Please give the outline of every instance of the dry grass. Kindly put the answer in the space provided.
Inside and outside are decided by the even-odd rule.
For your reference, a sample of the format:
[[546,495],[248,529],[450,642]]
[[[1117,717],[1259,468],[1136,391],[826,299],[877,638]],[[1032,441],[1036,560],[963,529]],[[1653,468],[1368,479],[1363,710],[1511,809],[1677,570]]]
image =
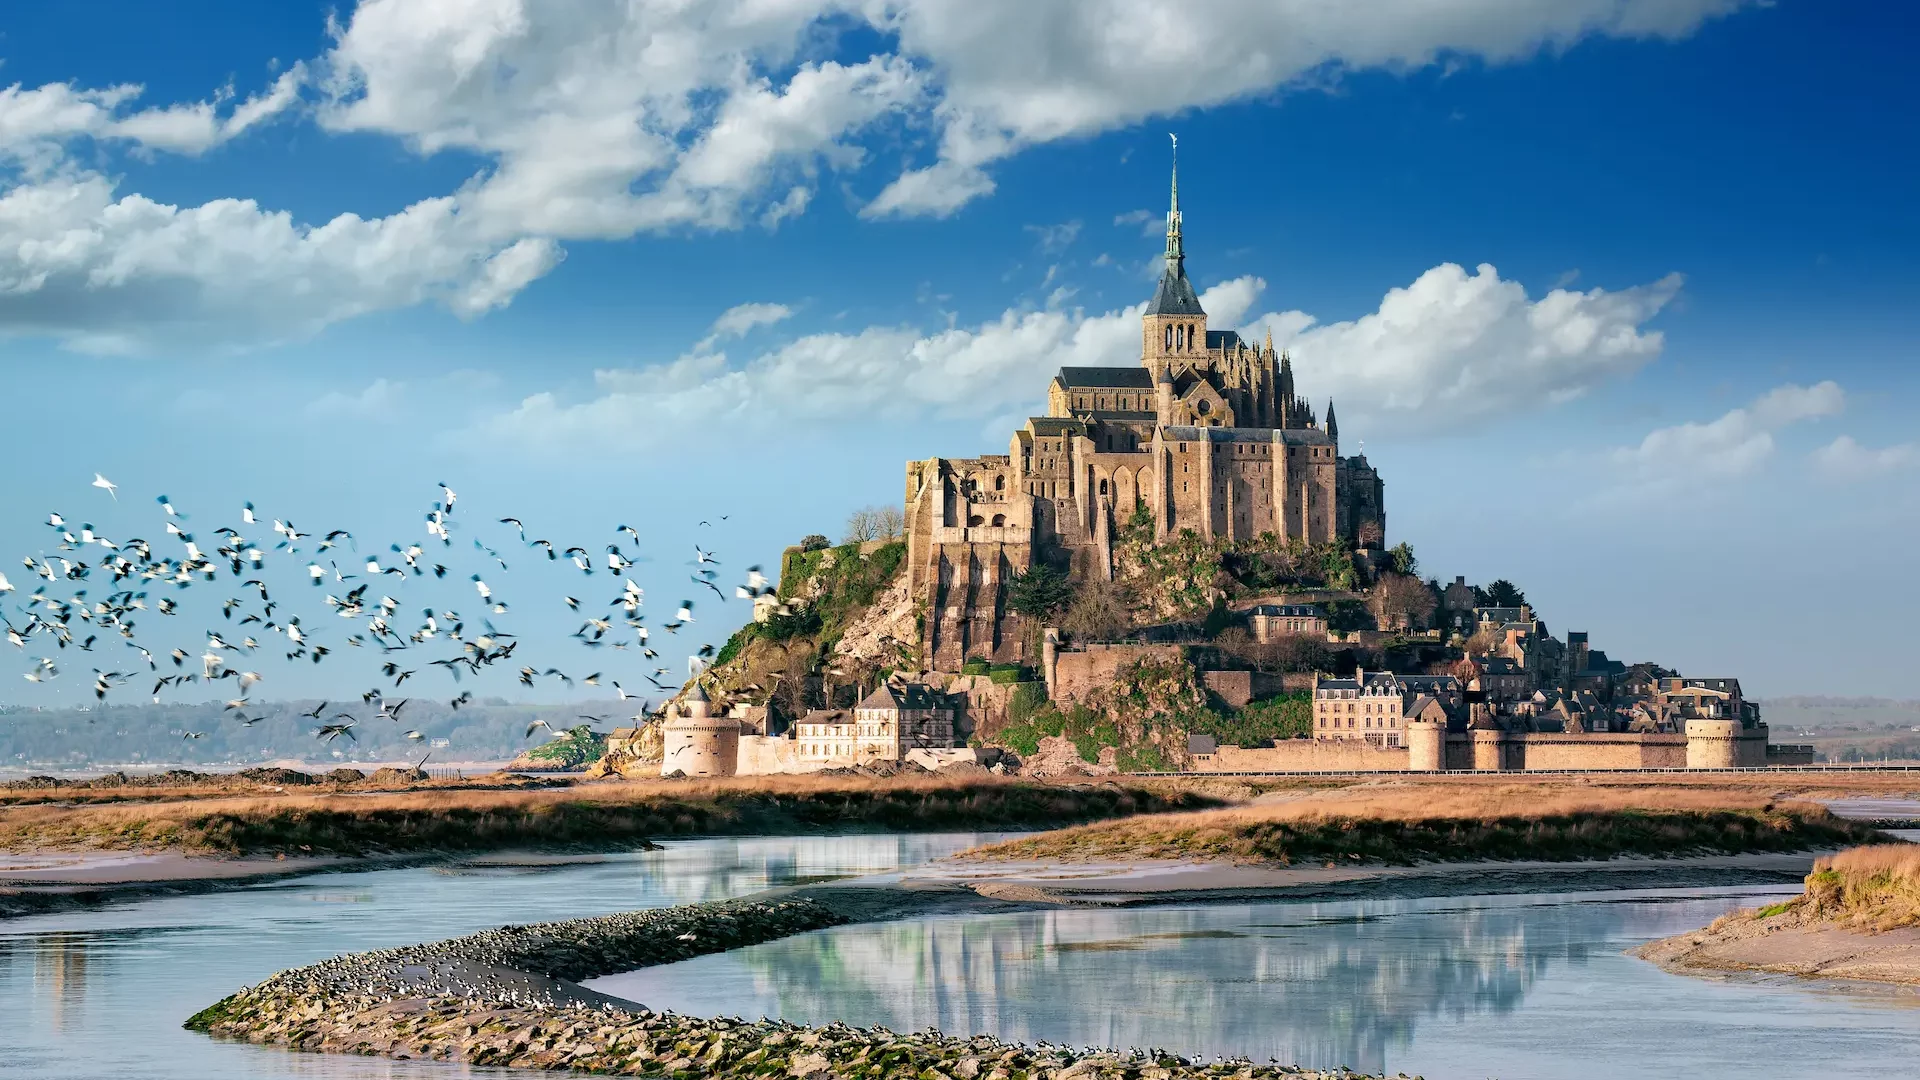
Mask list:
[[706,782],[643,781],[587,785],[563,790],[427,790],[398,793],[297,793],[110,805],[58,806],[46,804],[0,808],[0,849],[17,851],[55,848],[164,849],[223,855],[298,853],[350,854],[494,850],[506,848],[607,849],[644,843],[648,838],[672,835],[773,834],[867,829],[918,830],[1057,826],[1069,822],[1217,805],[1193,794],[1155,792],[1120,784],[1063,786],[994,779],[819,777],[766,777]]
[[1165,815],[1071,828],[973,850],[977,858],[1110,859],[1196,858],[1284,864],[1321,861],[1406,863],[1477,858],[1563,860],[1690,853],[1800,850],[1855,844],[1881,837],[1875,830],[1836,818],[1815,803],[1780,803],[1759,792],[1697,790],[1660,785],[1617,786],[1521,784],[1509,783],[1449,787],[1413,784],[1265,796],[1261,804],[1225,810]]
[[1920,924],[1920,845],[1901,843],[1857,847],[1820,859],[1806,881],[1806,893],[1800,902],[1802,916],[1837,923],[1853,928],[1881,931]]

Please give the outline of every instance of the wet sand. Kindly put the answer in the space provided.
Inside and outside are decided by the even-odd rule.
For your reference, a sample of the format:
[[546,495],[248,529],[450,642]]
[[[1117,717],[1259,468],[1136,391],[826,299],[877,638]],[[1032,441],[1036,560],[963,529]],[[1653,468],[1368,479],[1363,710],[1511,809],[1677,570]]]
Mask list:
[[1910,927],[1875,933],[1818,922],[1807,922],[1790,913],[1763,920],[1750,915],[1730,916],[1711,927],[1653,942],[1634,950],[1634,954],[1676,973],[1694,975],[1781,975],[1838,982],[1856,981],[1920,986],[1920,928]]
[[1351,899],[1764,884],[1797,885],[1810,870],[1819,852],[1692,856],[1664,859],[1627,858],[1599,861],[1483,861],[1395,866],[1372,865],[1283,867],[1198,860],[1150,860],[1122,863],[947,859],[903,871],[834,883],[833,891],[894,890],[909,895],[945,894],[968,893],[995,901],[1072,906],[1122,906],[1285,899]]

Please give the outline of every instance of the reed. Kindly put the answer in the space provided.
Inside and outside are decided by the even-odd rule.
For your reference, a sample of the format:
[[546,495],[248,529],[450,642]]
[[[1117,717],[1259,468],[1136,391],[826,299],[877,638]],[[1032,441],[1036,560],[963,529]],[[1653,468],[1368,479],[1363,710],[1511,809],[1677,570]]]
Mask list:
[[988,859],[1106,860],[1201,859],[1285,865],[1316,862],[1407,864],[1470,859],[1566,861],[1615,857],[1806,850],[1879,840],[1878,831],[1834,816],[1816,803],[1775,803],[1760,794],[1666,788],[1546,788],[1533,784],[1448,788],[1429,786],[1311,793],[1250,807],[1129,819],[1070,828],[974,849],[966,857]]
[[661,836],[1052,827],[1074,822],[1219,805],[1203,796],[1116,784],[1058,785],[989,779],[827,777],[759,778],[745,781],[611,783],[560,790],[430,790],[395,793],[292,794],[92,806],[29,805],[0,809],[0,847],[11,851],[82,848],[169,850],[221,855],[433,853],[511,849],[604,850],[638,846]]
[[1806,891],[1801,901],[1803,916],[1856,928],[1883,931],[1920,924],[1920,845],[1900,843],[1856,847],[1819,859],[1806,881]]

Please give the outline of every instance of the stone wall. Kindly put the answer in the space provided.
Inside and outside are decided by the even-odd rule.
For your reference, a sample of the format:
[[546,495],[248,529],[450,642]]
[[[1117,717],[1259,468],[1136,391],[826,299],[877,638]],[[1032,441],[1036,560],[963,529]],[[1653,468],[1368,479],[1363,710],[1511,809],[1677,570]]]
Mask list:
[[1520,770],[1679,768],[1687,765],[1687,740],[1685,736],[1674,734],[1570,734],[1524,733],[1507,736],[1508,741],[1517,744]]
[[1265,672],[1229,670],[1210,670],[1202,673],[1202,679],[1208,689],[1230,708],[1239,709],[1253,701],[1273,696],[1290,690],[1311,688],[1311,674],[1302,678]]
[[1057,702],[1080,699],[1093,690],[1110,685],[1122,667],[1142,659],[1179,660],[1181,655],[1180,647],[1175,645],[1116,644],[1108,645],[1095,644],[1071,650],[1062,649],[1057,654],[1054,669],[1054,683],[1049,688],[1050,697]]
[[1195,755],[1192,772],[1388,771],[1408,770],[1408,749],[1381,747],[1359,741],[1313,740],[1285,740],[1267,748],[1219,747],[1212,755]]

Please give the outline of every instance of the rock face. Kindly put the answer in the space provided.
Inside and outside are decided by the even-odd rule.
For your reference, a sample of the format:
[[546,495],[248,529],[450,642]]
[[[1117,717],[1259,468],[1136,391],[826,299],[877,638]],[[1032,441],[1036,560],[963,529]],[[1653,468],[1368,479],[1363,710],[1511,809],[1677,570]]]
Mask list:
[[586,990],[574,980],[720,951],[848,921],[822,905],[804,900],[708,904],[495,930],[445,942],[342,957],[275,975],[194,1015],[185,1026],[208,1034],[297,1049],[624,1075],[826,1078],[951,1077],[961,1080],[1146,1080],[1308,1078],[1352,1080],[1355,1074],[1318,1072],[1232,1061],[1197,1064],[1171,1055],[1024,1047],[981,1036],[965,1039],[930,1032],[902,1035],[881,1028],[805,1027],[782,1022],[695,1018],[657,1011]]

